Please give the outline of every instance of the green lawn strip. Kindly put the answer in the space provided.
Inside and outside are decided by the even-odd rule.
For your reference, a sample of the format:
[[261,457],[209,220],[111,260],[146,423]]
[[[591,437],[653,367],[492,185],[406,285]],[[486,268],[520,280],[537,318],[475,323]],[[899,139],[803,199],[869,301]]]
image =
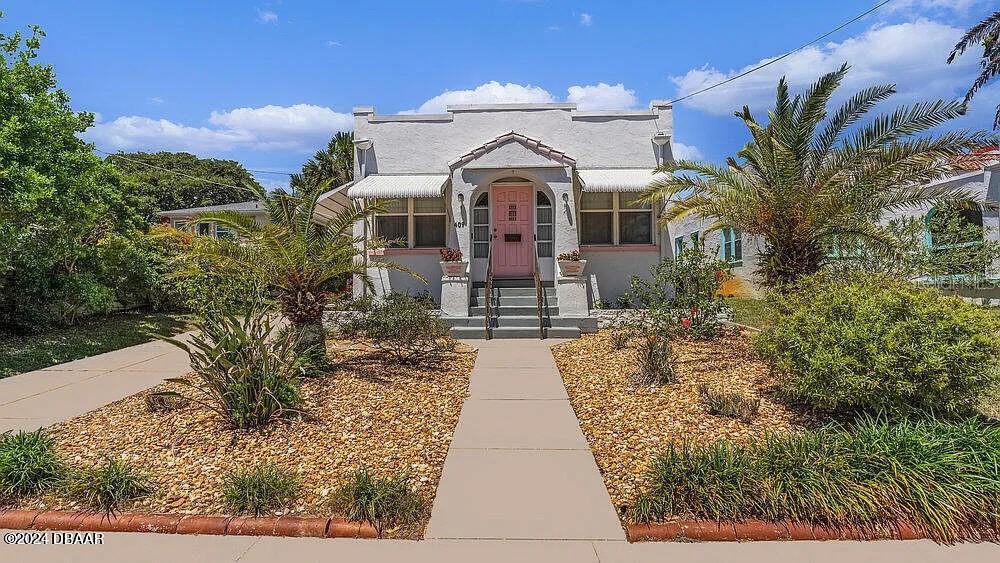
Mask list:
[[637,499],[631,517],[638,522],[653,522],[676,517],[732,522],[756,519],[768,521],[803,521],[836,528],[847,528],[875,534],[891,530],[896,523],[905,523],[939,541],[949,543],[965,538],[997,539],[1000,521],[1000,425],[973,419],[957,422],[935,420],[901,421],[864,417],[846,427],[830,426],[810,432],[769,435],[759,444],[740,445],[722,441],[711,445],[671,447],[655,461],[648,476],[650,485]]
[[768,327],[772,322],[772,309],[768,306],[768,302],[762,299],[744,298],[726,298],[724,304],[732,309],[731,321],[741,324],[762,329]]
[[88,320],[76,325],[31,335],[15,336],[0,334],[0,378],[6,377],[150,341],[154,334],[174,334],[184,331],[188,324],[186,315],[173,313],[126,312]]

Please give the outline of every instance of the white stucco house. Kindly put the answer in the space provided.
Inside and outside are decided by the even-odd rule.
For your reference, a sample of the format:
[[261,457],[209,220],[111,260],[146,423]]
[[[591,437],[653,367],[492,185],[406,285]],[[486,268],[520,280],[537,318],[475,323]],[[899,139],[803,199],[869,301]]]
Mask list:
[[[389,246],[367,255],[378,295],[393,291],[417,293],[427,292],[441,305],[442,315],[461,336],[497,336],[573,336],[596,326],[589,312],[600,302],[612,302],[626,289],[632,274],[647,275],[650,266],[672,252],[673,239],[658,224],[657,206],[634,204],[636,197],[652,181],[656,165],[672,159],[672,109],[669,103],[654,100],[648,109],[621,111],[581,111],[572,103],[457,105],[440,114],[381,115],[372,107],[355,107],[356,180],[347,189],[347,197],[365,204],[378,200],[385,211],[355,226],[355,235],[393,241]],[[461,276],[444,276],[438,251],[446,247],[458,248],[470,265]],[[586,264],[582,275],[569,275],[556,264],[558,255],[578,250]],[[421,274],[428,283],[402,272],[378,268],[378,261],[393,260]],[[354,283],[359,296],[365,286]]]

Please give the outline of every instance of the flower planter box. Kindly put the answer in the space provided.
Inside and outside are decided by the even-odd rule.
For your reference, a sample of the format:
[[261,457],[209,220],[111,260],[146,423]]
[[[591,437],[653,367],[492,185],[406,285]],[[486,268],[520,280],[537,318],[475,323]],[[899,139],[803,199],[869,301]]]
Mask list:
[[450,262],[441,261],[440,263],[443,275],[447,277],[461,277],[467,275],[469,262],[465,261],[448,261]]
[[582,275],[588,260],[571,261],[567,260],[558,260],[561,275],[574,277]]

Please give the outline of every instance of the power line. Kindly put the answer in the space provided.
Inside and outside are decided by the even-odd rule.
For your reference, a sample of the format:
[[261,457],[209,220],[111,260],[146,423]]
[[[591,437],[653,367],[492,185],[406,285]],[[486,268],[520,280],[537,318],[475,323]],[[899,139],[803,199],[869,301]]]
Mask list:
[[817,42],[822,40],[871,14],[892,1],[893,0],[884,0],[860,14],[841,24],[837,27],[778,57],[734,76],[709,86],[676,99],[671,100],[670,103],[676,103],[708,91],[741,78],[786,58],[799,51]]
[[296,174],[294,173],[280,171],[258,170],[251,169],[247,169],[249,172],[263,174],[270,174],[279,175],[292,176]]

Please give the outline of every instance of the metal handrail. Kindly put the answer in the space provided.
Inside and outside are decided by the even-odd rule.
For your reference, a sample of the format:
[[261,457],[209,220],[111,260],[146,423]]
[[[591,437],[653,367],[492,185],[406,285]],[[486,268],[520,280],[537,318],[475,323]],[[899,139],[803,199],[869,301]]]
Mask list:
[[487,268],[484,292],[486,303],[485,308],[484,339],[492,339],[491,321],[492,313],[492,294],[493,278],[492,249],[493,241],[495,237],[495,233],[491,233],[489,241],[487,257]]
[[537,235],[533,233],[533,243],[532,247],[533,251],[533,275],[536,293],[536,300],[537,314],[539,326],[539,338],[544,340],[544,329],[542,317],[542,291],[538,264],[537,241]]

